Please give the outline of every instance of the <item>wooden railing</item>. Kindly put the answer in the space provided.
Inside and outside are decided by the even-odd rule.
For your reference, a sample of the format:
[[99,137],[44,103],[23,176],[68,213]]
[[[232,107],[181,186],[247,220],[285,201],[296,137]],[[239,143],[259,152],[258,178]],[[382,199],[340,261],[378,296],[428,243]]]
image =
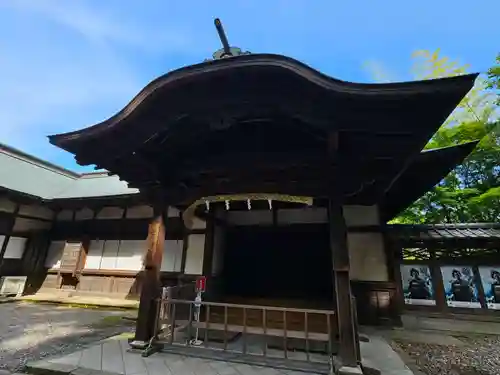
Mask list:
[[[162,296],[158,305],[158,309],[157,334],[160,338],[170,335],[172,328],[173,328],[170,323],[171,319],[170,315],[171,311],[168,302],[176,299],[189,300],[193,301],[196,295],[195,288],[195,283],[192,282],[181,285],[162,288]],[[188,305],[183,305],[177,312],[178,317],[184,317],[185,320],[191,312]]]
[[169,346],[198,347],[210,349],[227,353],[296,360],[300,361],[328,363],[331,357],[337,351],[337,321],[334,310],[322,310],[290,308],[267,306],[205,302],[196,303],[192,300],[171,298],[167,297],[161,300],[160,308],[163,312],[160,316],[159,327],[168,327],[158,338],[158,343]]

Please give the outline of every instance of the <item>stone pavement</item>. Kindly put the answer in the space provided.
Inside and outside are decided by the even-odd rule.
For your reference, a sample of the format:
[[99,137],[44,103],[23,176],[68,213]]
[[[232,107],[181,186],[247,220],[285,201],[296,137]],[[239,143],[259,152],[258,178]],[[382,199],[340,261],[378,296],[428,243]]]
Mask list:
[[138,375],[260,375],[308,375],[302,372],[259,366],[206,359],[167,353],[156,353],[144,359],[138,352],[129,352],[128,340],[112,338],[88,348],[63,357],[53,358],[28,364],[27,369],[29,373],[38,374],[62,374],[108,375],[115,374]]
[[500,322],[496,321],[479,321],[471,319],[455,319],[443,317],[435,317],[423,315],[411,314],[404,314],[402,317],[403,324],[406,329],[416,331],[430,331],[454,333],[458,333],[491,334],[500,335]]
[[365,366],[378,369],[382,375],[413,375],[413,371],[408,368],[408,367],[400,357],[382,337],[377,335],[371,334],[369,337],[369,342],[360,342],[360,344],[362,355],[362,361]]
[[[320,373],[297,371],[239,363],[183,355],[179,353],[156,353],[146,358],[141,357],[140,353],[129,351],[128,341],[117,336],[103,341],[98,344],[65,356],[53,358],[28,364],[27,368],[29,373],[37,374],[41,373],[48,374],[101,375],[121,374],[126,375],[182,375],[186,374],[197,375],[254,375],[258,374],[275,375],[316,375]],[[414,375],[411,371],[383,338],[376,336],[370,336],[370,342],[361,344],[363,360],[366,366],[380,369],[383,375]]]

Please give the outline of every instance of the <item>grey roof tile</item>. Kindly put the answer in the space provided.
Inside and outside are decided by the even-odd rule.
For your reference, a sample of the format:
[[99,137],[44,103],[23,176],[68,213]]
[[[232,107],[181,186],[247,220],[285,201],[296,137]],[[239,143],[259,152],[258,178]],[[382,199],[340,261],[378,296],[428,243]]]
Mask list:
[[0,143],[0,187],[39,197],[43,199],[59,199],[112,196],[138,193],[137,189],[129,188],[126,182],[120,181],[118,176],[109,176],[105,173],[77,174],[46,162]]

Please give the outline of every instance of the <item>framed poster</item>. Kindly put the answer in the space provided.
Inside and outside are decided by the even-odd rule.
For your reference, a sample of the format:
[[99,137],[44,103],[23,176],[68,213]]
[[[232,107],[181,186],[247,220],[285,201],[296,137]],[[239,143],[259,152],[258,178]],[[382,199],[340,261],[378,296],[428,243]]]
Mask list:
[[485,296],[486,302],[488,309],[500,310],[500,265],[498,266],[483,266],[479,267],[479,272]]
[[400,267],[401,271],[402,287],[406,304],[415,305],[424,305],[431,306],[436,304],[432,282],[432,279],[429,267],[425,265],[409,265],[407,264]]
[[471,266],[442,266],[441,269],[447,304],[450,307],[481,308],[481,305],[479,301],[479,294],[475,277]]

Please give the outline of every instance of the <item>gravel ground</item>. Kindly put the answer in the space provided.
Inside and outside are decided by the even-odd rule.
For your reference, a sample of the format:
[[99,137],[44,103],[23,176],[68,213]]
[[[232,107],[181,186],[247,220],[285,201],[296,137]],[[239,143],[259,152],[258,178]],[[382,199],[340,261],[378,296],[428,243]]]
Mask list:
[[0,304],[0,368],[12,371],[22,371],[27,362],[41,359],[45,357],[60,354],[69,354],[89,344],[120,333],[133,331],[133,322],[118,317],[128,315],[132,313],[121,311],[109,311],[93,309],[72,308],[50,305],[19,303]]
[[472,336],[454,336],[466,344],[462,346],[416,343],[399,340],[394,340],[393,345],[397,345],[401,349],[413,360],[418,368],[424,373],[428,375],[500,375],[500,336],[483,336],[476,335]]

